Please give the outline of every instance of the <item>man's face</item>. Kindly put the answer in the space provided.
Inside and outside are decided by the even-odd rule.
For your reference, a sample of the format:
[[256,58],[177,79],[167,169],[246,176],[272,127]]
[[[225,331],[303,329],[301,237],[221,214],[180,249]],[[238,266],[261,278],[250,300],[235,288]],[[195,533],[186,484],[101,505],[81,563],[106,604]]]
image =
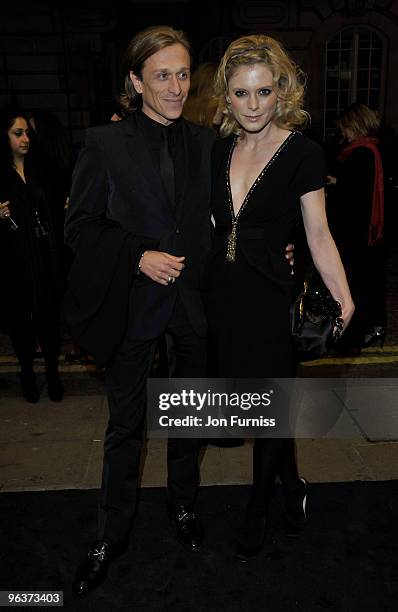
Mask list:
[[141,79],[131,71],[130,77],[137,92],[142,95],[142,109],[145,114],[157,122],[168,125],[181,116],[184,104],[188,95],[190,83],[190,57],[188,52],[182,44],[177,43],[166,47],[155,53],[144,62]]

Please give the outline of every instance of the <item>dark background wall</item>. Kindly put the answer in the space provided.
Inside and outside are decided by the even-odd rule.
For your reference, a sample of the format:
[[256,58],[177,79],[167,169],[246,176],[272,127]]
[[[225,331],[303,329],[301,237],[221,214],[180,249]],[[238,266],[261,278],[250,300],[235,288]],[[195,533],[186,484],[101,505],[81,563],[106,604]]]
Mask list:
[[324,125],[326,58],[326,46],[329,39],[345,28],[362,26],[371,29],[383,40],[383,63],[378,106],[387,124],[398,130],[398,84],[396,67],[398,63],[398,0],[246,0],[201,2],[188,0],[171,1],[115,0],[106,3],[82,1],[78,3],[39,1],[13,3],[7,0],[0,4],[0,104],[17,103],[27,109],[46,109],[56,112],[73,137],[78,142],[82,128],[107,121],[113,111],[113,102],[121,87],[120,62],[124,48],[135,32],[149,25],[164,23],[185,29],[192,41],[196,63],[210,59],[216,61],[230,40],[248,32],[265,32],[281,40],[308,75],[307,107],[312,116],[314,129],[321,135]]

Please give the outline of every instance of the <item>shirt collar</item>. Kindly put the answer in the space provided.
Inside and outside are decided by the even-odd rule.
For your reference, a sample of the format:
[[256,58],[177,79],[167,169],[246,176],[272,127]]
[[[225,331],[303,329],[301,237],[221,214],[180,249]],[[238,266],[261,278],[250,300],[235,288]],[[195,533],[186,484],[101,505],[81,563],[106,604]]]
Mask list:
[[163,130],[172,130],[176,134],[180,132],[182,123],[180,118],[171,123],[170,125],[166,126],[152,119],[141,110],[137,110],[137,117],[140,125],[146,134],[151,138],[158,139],[160,140],[161,134]]

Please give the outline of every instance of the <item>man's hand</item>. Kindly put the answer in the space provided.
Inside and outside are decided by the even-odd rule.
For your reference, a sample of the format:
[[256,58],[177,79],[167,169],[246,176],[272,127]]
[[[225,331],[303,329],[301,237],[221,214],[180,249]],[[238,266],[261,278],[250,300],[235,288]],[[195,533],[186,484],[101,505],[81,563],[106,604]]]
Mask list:
[[9,206],[10,202],[8,201],[6,201],[2,203],[0,201],[0,218],[5,219],[9,217],[10,217],[10,213]]
[[289,261],[289,263],[292,267],[291,273],[293,276],[294,272],[293,268],[294,264],[294,245],[290,243],[286,246],[285,258]]
[[185,257],[176,257],[164,252],[154,251],[148,251],[150,250],[144,252],[140,260],[139,266],[141,272],[159,284],[166,285],[172,284],[180,275],[184,267],[184,263]]

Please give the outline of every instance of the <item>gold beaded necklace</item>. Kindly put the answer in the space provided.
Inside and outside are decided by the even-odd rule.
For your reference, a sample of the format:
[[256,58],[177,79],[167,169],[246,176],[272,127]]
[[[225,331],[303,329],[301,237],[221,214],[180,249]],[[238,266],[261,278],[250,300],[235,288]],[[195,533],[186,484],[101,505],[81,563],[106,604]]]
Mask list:
[[279,155],[283,149],[290,140],[297,132],[293,131],[287,137],[281,144],[262,170],[254,182],[246,195],[242,204],[236,215],[234,211],[232,193],[230,179],[230,170],[232,155],[236,145],[238,137],[236,134],[234,138],[230,150],[226,170],[226,178],[228,198],[229,207],[231,215],[232,228],[228,238],[226,259],[230,262],[235,262],[236,254],[237,230],[238,221],[248,202],[252,193],[262,178]]

